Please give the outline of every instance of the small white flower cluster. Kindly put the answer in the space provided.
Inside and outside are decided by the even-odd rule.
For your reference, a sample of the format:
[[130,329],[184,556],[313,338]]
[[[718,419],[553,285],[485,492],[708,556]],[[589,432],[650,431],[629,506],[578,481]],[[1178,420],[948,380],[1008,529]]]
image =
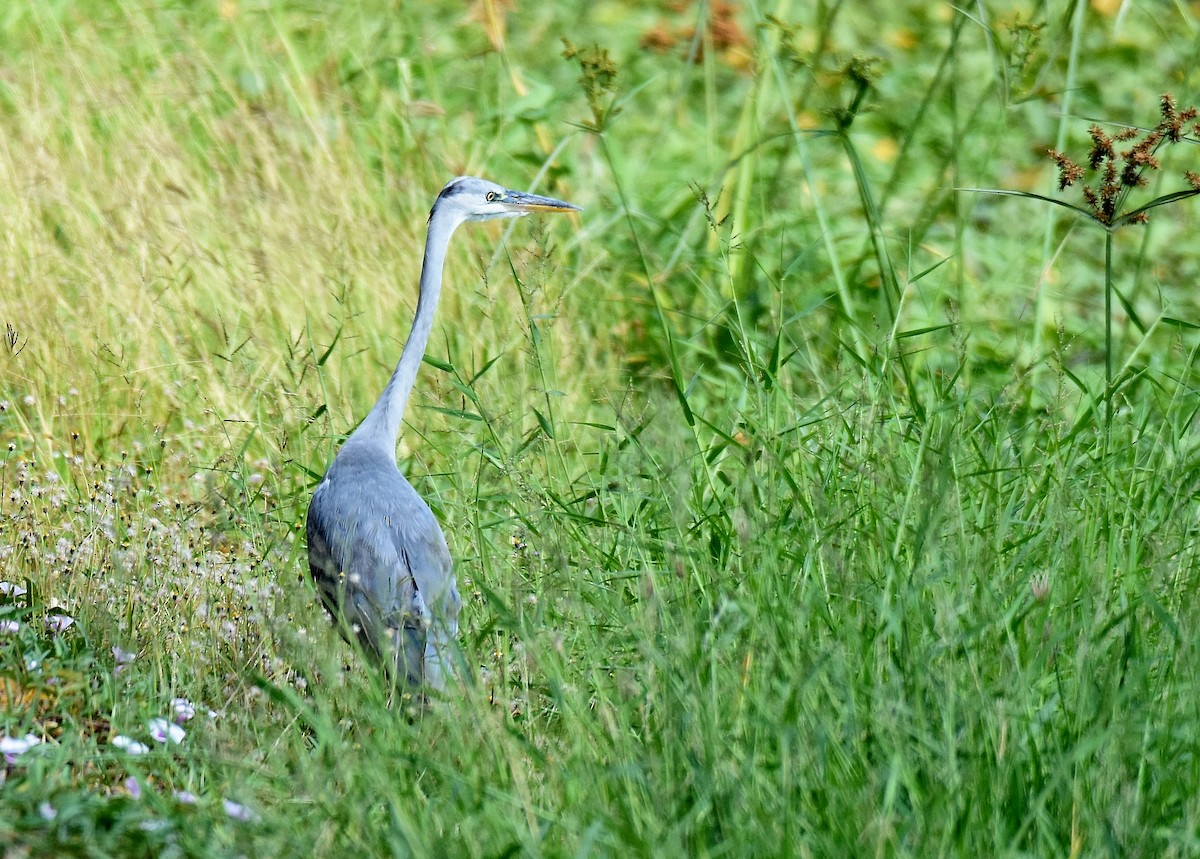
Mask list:
[[[193,719],[197,712],[197,705],[186,698],[173,698],[170,703],[172,719],[160,717],[148,720],[147,727],[150,737],[163,746],[175,746],[181,744],[187,734],[181,724]],[[255,822],[260,817],[248,807],[223,797],[222,805],[225,812],[231,819],[241,822]],[[146,744],[124,735],[118,735],[109,740],[111,745],[133,755],[143,755],[151,750]],[[134,776],[126,777],[123,785],[132,799],[137,800],[142,796],[142,785]],[[173,794],[177,802],[184,805],[196,805],[200,798],[187,790],[176,790]],[[213,710],[207,710],[209,720],[218,717]],[[158,825],[158,821],[146,821],[149,826]]]
[[185,730],[179,725],[162,718],[154,718],[149,721],[148,728],[153,739],[161,744],[167,743],[180,744],[186,735]]
[[195,714],[195,705],[186,699],[182,698],[174,698],[171,702],[171,708],[174,715],[174,719],[177,724],[182,724],[194,718]]
[[110,743],[114,747],[123,750],[132,755],[139,755],[147,753],[150,749],[147,745],[125,735],[117,735],[111,738]]
[[[27,593],[27,589],[19,584],[7,581],[0,581],[0,602],[14,601]],[[16,635],[22,627],[21,623],[13,619],[0,619],[0,635]]]
[[[196,705],[184,698],[175,698],[170,701],[171,719],[159,717],[150,719],[147,724],[148,735],[159,744],[168,745],[180,745],[187,734],[181,725],[195,717]],[[142,755],[150,750],[146,744],[126,735],[116,735],[110,741],[110,745],[123,750],[132,755]],[[114,647],[114,656],[118,651],[124,655],[133,657]],[[209,718],[216,718],[216,713],[209,710]]]
[[55,634],[62,634],[75,623],[75,619],[68,615],[59,613],[55,613],[46,616],[45,620],[46,628],[51,632]]
[[[258,814],[246,806],[226,798],[221,798],[222,806],[227,816],[233,820],[241,822],[255,822],[260,819]],[[141,799],[143,794],[143,787],[136,777],[130,776],[124,780],[123,785],[130,798],[136,801]],[[199,804],[200,798],[189,790],[174,790],[172,794],[174,798],[180,805],[193,806]],[[147,820],[138,825],[145,831],[153,831],[167,825],[167,821],[159,820]]]
[[28,734],[23,737],[11,737],[7,735],[0,735],[0,755],[4,756],[5,761],[10,764],[16,763],[21,756],[34,747],[42,743],[42,739],[33,734]]
[[[85,604],[121,617],[133,594],[139,603],[153,606],[159,642],[163,649],[194,652],[231,647],[240,652],[267,638],[281,589],[267,571],[270,559],[252,542],[215,539],[210,520],[197,502],[211,496],[209,487],[184,488],[182,496],[163,497],[132,458],[114,463],[74,463],[63,450],[56,468],[46,468],[37,459],[0,459],[0,487],[4,487],[5,503],[0,505],[0,562],[7,556],[29,574],[47,594],[63,594],[74,605]],[[48,632],[59,636],[81,621],[75,612],[51,608],[44,622]],[[162,471],[175,471],[187,461],[188,451],[180,448],[163,459]],[[25,594],[20,584],[0,582],[0,605]],[[0,617],[0,636],[19,633],[23,623]],[[270,463],[259,460],[249,468],[270,486]],[[279,544],[271,551],[283,557],[290,548]],[[70,473],[60,474],[64,462]]]
[[112,673],[114,678],[120,676],[125,670],[130,665],[136,660],[138,654],[134,651],[127,651],[115,644],[111,649],[115,664]]
[[33,734],[27,734],[23,737],[12,736],[4,734],[0,736],[0,755],[3,759],[3,763],[0,767],[0,786],[4,785],[11,767],[16,764],[23,755],[43,742],[41,738]]
[[[209,650],[226,646],[243,647],[267,634],[280,588],[265,572],[268,560],[254,543],[214,539],[210,520],[199,501],[209,493],[209,487],[184,488],[182,497],[163,497],[146,478],[151,469],[129,462],[88,464],[68,450],[52,452],[53,465],[49,468],[39,459],[0,458],[0,566],[25,571],[41,595],[62,596],[62,601],[47,600],[44,615],[27,621],[24,615],[0,615],[0,647],[7,636],[29,633],[35,625],[40,636],[70,636],[87,621],[74,610],[85,605],[92,611],[122,616],[132,593],[143,604],[155,606],[153,622],[161,634],[156,647]],[[126,733],[109,735],[113,757],[149,755],[157,747],[175,759],[187,754],[191,724],[198,716],[218,717],[213,711],[182,697],[171,699],[163,714]],[[24,736],[0,736],[0,785],[23,755],[44,741],[29,733]],[[134,631],[124,628],[122,644],[111,647],[113,677],[128,669],[139,660]],[[0,613],[25,604],[27,589],[22,583],[0,580]],[[244,805],[217,795],[227,816],[236,821],[255,821],[259,816]],[[262,493],[270,463],[256,462],[247,482]],[[152,784],[129,775],[123,784],[134,800]],[[177,802],[190,805],[203,800],[186,791],[175,791]],[[57,812],[48,802],[39,810],[44,820],[53,820]],[[26,657],[27,670],[36,671],[39,657]],[[198,626],[209,631],[208,637],[196,636]],[[283,556],[289,547],[280,546],[272,550]]]

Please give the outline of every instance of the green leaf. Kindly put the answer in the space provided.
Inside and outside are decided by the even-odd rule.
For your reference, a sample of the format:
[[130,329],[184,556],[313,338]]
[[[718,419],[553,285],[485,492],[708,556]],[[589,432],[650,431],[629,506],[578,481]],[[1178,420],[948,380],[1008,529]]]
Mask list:
[[551,424],[543,414],[534,407],[533,412],[537,419],[539,425],[546,436],[552,439],[555,437]]
[[1114,226],[1124,225],[1137,216],[1152,209],[1200,194],[1200,189],[1187,189],[1162,196],[1150,202],[1115,219]]
[[1200,330],[1200,324],[1195,323],[1173,317],[1164,316],[1159,319],[1162,323],[1192,330]]
[[427,406],[429,410],[443,414],[448,416],[471,421],[481,422],[485,422],[484,418],[479,414],[460,410],[450,409],[434,406]]
[[455,368],[453,364],[439,360],[428,355],[424,355],[423,358],[423,362],[447,373],[456,373]]
[[1062,207],[1072,211],[1104,227],[1102,222],[1095,218],[1088,210],[1062,200],[1031,192],[1015,190],[973,188],[967,187],[965,188],[955,188],[955,191],[985,194],[1000,196],[1021,197],[1041,201]]

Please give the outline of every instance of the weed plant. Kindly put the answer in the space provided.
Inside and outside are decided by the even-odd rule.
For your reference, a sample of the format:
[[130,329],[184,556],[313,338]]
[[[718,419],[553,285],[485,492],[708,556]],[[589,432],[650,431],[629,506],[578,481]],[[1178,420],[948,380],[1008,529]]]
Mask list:
[[[1199,171],[1190,119],[1160,93],[1196,103],[1199,23],[1191,6],[1094,3],[963,8],[922,4],[476,4],[110,3],[13,1],[0,9],[0,319],[0,854],[116,856],[1190,856],[1200,851],[1200,734],[1197,383],[1196,206],[1176,177]],[[306,575],[302,520],[315,480],[386,381],[408,331],[427,207],[446,178],[468,171],[582,204],[582,217],[461,232],[452,247],[445,298],[398,452],[402,466],[444,523],[464,597],[460,682],[416,720],[389,706],[389,691],[329,627]],[[1079,211],[957,190],[983,187],[1052,199],[1082,135],[1092,123],[1093,197]],[[1179,143],[1117,137],[1154,114],[1180,120]],[[1159,208],[1134,231],[1120,158]],[[1073,226],[1091,219],[1106,229],[1104,251]]]

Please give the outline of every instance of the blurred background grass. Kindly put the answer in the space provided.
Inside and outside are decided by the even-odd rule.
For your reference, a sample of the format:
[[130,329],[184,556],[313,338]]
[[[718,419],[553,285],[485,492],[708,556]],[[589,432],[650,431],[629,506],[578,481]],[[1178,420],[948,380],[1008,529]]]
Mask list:
[[[1154,126],[1163,91],[1197,102],[1196,4],[1087,3],[863,6],[841,3],[346,4],[10,2],[0,13],[0,319],[0,578],[27,589],[0,607],[20,627],[0,644],[3,730],[47,741],[5,765],[0,810],[4,854],[367,855],[1189,855],[1197,850],[1196,552],[1196,208],[1186,201],[1116,235],[1116,421],[1107,443],[1093,413],[1104,383],[1103,234],[1037,202],[956,192],[973,186],[1053,193],[1052,145],[1084,159],[1090,122]],[[411,725],[329,629],[308,585],[300,527],[313,482],[386,381],[408,330],[427,208],[446,178],[468,172],[584,205],[580,219],[462,230],[451,251],[447,291],[400,447],[401,467],[443,520],[464,592],[464,687]],[[144,727],[180,696],[201,705],[181,745],[153,744]],[[1165,153],[1145,198],[1179,189],[1196,162],[1195,138]],[[137,757],[112,745],[119,734],[154,745]],[[76,620],[58,635],[43,626],[48,611]]]

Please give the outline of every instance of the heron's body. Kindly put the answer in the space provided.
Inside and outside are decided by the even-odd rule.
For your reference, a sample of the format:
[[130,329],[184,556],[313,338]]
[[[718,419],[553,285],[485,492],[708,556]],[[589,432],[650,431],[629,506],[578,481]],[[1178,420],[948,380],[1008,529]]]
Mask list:
[[[324,605],[337,622],[349,624],[342,634],[354,634],[367,652],[395,666],[397,677],[404,676],[413,686],[425,679],[433,686],[441,685],[446,648],[456,633],[460,600],[445,538],[433,513],[396,467],[394,458],[368,446],[346,444],[313,495],[307,525],[310,567]],[[440,621],[435,635],[430,635],[435,615]]]
[[396,467],[395,449],[405,405],[425,350],[439,298],[446,249],[452,232],[464,221],[517,216],[536,211],[569,211],[578,208],[558,200],[508,190],[481,179],[460,176],[446,185],[431,210],[416,313],[412,330],[390,382],[368,415],[346,441],[314,493],[306,519],[310,570],[323,602],[346,639],[354,638],[399,679],[441,687],[451,663],[449,650],[457,633],[460,599],[445,538],[432,511]]

